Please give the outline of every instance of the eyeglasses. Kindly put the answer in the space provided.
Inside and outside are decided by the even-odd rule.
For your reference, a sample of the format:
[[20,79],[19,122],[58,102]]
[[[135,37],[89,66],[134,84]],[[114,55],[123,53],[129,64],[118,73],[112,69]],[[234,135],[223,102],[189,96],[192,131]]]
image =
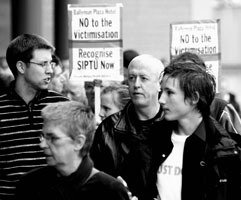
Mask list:
[[48,69],[46,68],[50,66],[52,69],[56,67],[56,63],[54,62],[47,62],[47,61],[39,63],[30,61],[27,63],[30,63],[38,65],[45,69]]
[[39,138],[40,142],[43,142],[45,140],[48,144],[52,144],[57,142],[59,140],[65,138],[71,138],[68,136],[58,137],[51,134],[46,134],[48,135],[42,134],[41,134]]

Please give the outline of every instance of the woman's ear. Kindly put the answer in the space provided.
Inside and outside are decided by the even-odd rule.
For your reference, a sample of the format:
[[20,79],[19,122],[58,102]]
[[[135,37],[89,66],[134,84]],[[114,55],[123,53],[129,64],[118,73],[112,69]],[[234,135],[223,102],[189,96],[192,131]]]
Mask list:
[[75,149],[79,151],[82,149],[86,141],[86,137],[84,135],[80,134],[81,135],[76,136],[75,141]]
[[25,70],[26,66],[25,63],[21,62],[23,61],[18,61],[16,64],[17,69],[21,75],[22,74],[26,71]]

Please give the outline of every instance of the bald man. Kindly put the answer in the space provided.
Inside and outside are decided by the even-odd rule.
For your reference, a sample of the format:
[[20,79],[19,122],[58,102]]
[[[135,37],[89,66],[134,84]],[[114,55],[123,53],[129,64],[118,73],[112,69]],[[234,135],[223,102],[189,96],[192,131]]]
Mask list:
[[140,200],[147,199],[146,188],[148,180],[151,156],[151,136],[155,133],[160,131],[155,129],[156,125],[162,121],[163,113],[158,100],[158,96],[160,89],[160,82],[162,71],[165,69],[163,63],[158,59],[150,55],[145,55],[136,56],[130,63],[128,67],[128,81],[129,91],[131,99],[124,108],[123,110],[108,117],[99,125],[96,131],[93,145],[91,151],[91,156],[95,163],[95,167],[113,176],[122,178],[126,182],[131,193]]

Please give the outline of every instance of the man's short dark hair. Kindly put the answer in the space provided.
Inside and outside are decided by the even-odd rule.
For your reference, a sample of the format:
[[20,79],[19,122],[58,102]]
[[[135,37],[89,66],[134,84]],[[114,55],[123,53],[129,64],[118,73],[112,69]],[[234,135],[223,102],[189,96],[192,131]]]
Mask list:
[[10,42],[6,52],[6,56],[7,62],[14,76],[16,77],[17,73],[16,63],[19,61],[25,62],[25,63],[30,61],[33,55],[32,54],[34,50],[39,49],[48,49],[52,51],[54,53],[55,49],[47,40],[42,37],[38,35],[28,34],[23,34],[18,36]]

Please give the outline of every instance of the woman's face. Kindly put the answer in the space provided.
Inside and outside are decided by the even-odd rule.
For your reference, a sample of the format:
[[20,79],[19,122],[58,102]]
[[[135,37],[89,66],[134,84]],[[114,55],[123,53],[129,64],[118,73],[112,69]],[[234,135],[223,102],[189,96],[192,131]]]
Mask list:
[[114,98],[114,93],[110,92],[106,93],[101,95],[101,104],[100,113],[99,115],[101,119],[102,120],[109,116],[110,115],[115,113],[119,111],[120,109],[116,104],[114,100],[115,96]]

